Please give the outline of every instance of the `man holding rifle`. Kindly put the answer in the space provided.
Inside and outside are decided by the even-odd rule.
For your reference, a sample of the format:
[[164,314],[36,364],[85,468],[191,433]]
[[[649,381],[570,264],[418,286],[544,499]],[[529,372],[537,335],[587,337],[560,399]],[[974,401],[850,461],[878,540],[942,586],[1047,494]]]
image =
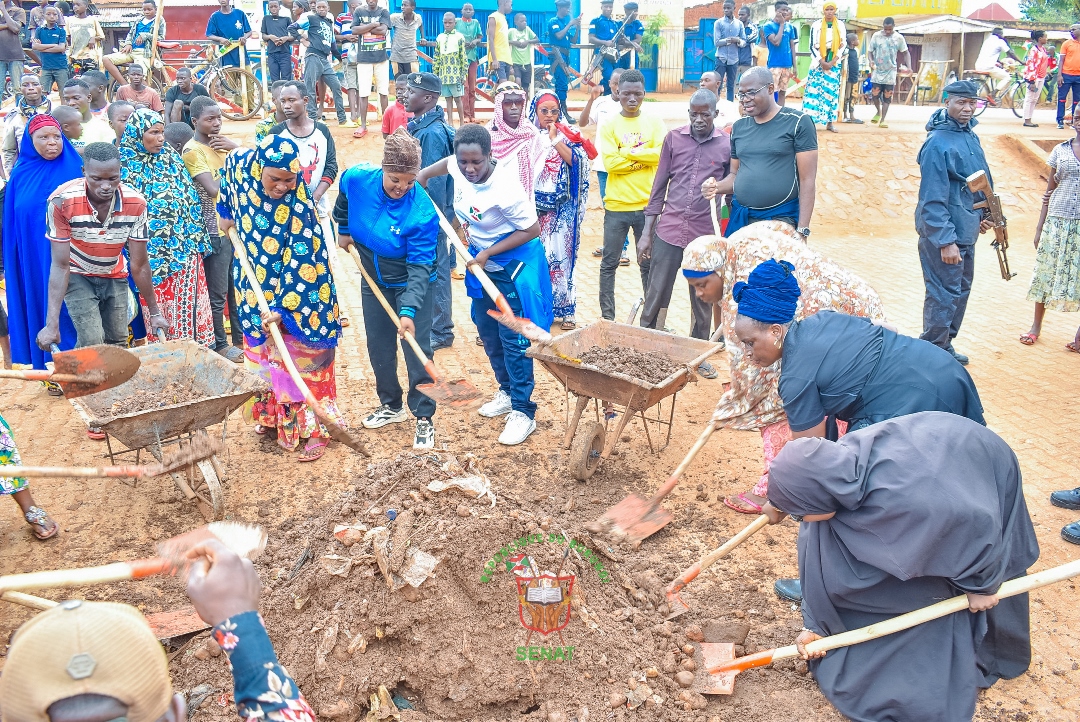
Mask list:
[[978,235],[993,227],[993,222],[973,206],[982,200],[969,191],[965,179],[982,170],[992,185],[989,168],[978,138],[972,130],[978,121],[973,117],[977,100],[977,87],[972,81],[957,81],[945,87],[948,98],[946,108],[935,111],[926,125],[928,135],[918,155],[921,174],[919,198],[915,213],[915,223],[919,236],[919,253],[926,290],[923,313],[923,333],[919,337],[947,350],[964,366],[969,360],[953,348],[952,341],[957,335],[965,313],[974,270],[974,246]]

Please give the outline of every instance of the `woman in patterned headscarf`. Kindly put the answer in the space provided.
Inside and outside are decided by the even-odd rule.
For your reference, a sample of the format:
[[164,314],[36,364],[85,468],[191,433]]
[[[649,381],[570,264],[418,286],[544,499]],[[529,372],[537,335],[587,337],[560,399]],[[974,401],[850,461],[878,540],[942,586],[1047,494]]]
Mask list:
[[340,328],[336,289],[329,270],[328,249],[310,196],[299,175],[301,169],[296,145],[288,138],[272,134],[263,139],[256,150],[239,149],[230,153],[223,168],[218,208],[223,233],[235,227],[270,307],[270,314],[260,315],[254,290],[237,263],[233,267],[233,279],[237,294],[238,319],[243,333],[246,368],[260,375],[270,386],[270,390],[257,394],[250,408],[259,436],[276,429],[278,445],[289,451],[296,451],[304,441],[298,460],[307,463],[322,457],[330,437],[285,369],[267,330],[270,324],[280,324],[288,352],[313,395],[338,424],[345,425],[336,403],[336,382],[334,363]]
[[765,368],[755,365],[736,340],[733,326],[739,309],[731,291],[736,282],[744,281],[758,265],[770,259],[783,259],[793,264],[801,291],[795,317],[800,320],[825,309],[878,321],[884,320],[884,311],[877,294],[865,281],[815,251],[786,223],[769,221],[750,224],[728,238],[709,236],[698,237],[688,245],[683,258],[683,273],[701,300],[721,305],[723,312],[724,337],[731,340],[727,347],[730,358],[730,386],[721,397],[713,416],[716,427],[761,431],[764,449],[764,470],[752,490],[723,500],[727,506],[741,513],[759,513],[766,500],[769,467],[776,455],[792,437],[778,389],[779,364]]
[[541,232],[551,274],[554,317],[562,320],[561,328],[566,331],[575,328],[576,294],[573,278],[588,195],[590,153],[595,158],[595,149],[574,130],[557,122],[562,110],[558,99],[551,91],[542,91],[533,98],[529,113],[529,120],[551,144],[541,161],[534,192]]
[[[201,213],[201,206],[196,189],[179,154],[164,140],[164,122],[157,112],[144,108],[135,111],[130,117],[120,142],[121,181],[141,193],[146,198],[149,239],[147,248],[157,304],[170,323],[166,339],[191,339],[212,348],[215,344],[212,315],[202,259],[212,248]],[[143,304],[146,326],[150,327],[148,308]]]

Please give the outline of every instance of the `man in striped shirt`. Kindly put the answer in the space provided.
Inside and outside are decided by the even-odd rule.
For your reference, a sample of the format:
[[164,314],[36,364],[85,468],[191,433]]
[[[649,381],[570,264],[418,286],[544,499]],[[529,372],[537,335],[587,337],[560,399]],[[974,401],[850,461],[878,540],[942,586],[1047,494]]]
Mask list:
[[61,307],[65,303],[76,330],[78,347],[105,343],[126,347],[128,327],[128,264],[122,252],[127,245],[132,275],[149,312],[150,329],[167,329],[169,325],[156,304],[147,252],[147,205],[143,196],[133,189],[120,183],[120,160],[118,151],[111,143],[89,143],[83,150],[84,176],[61,185],[49,198],[47,209],[47,237],[52,243],[52,262],[50,273],[46,326],[37,335],[38,345],[45,351],[60,340],[59,323]]

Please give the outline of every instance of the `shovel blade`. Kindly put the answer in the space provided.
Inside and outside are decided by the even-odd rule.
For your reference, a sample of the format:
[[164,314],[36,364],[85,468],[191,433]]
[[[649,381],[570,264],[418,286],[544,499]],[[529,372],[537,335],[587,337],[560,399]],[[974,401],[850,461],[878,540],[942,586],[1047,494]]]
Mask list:
[[590,525],[589,530],[599,533],[606,532],[616,537],[625,537],[633,542],[639,542],[661,529],[673,520],[673,516],[658,504],[652,505],[646,500],[635,494],[631,494],[614,506],[608,509],[600,519]]
[[553,338],[550,333],[544,330],[528,319],[522,318],[506,313],[492,309],[487,313],[501,324],[517,332],[531,341],[541,343],[546,342],[550,342]]
[[59,374],[85,377],[85,380],[60,382],[66,398],[75,398],[99,392],[123,384],[135,375],[140,366],[140,359],[129,351],[110,345],[96,345],[52,354],[54,373]]
[[466,379],[445,381],[441,380],[428,384],[418,384],[416,389],[438,403],[455,408],[463,408],[471,406],[483,398],[481,392]]
[[672,620],[690,611],[690,607],[683,601],[677,592],[675,593],[669,593],[666,598],[666,602],[671,613],[666,616],[666,620]]
[[180,609],[146,615],[146,619],[156,637],[162,641],[207,629],[211,626],[204,622],[199,616],[194,607],[189,605]]
[[734,643],[699,643],[699,647],[701,658],[698,668],[705,677],[703,685],[700,678],[694,687],[702,687],[696,691],[702,694],[717,694],[732,695],[737,671],[709,674],[707,670],[735,659]]

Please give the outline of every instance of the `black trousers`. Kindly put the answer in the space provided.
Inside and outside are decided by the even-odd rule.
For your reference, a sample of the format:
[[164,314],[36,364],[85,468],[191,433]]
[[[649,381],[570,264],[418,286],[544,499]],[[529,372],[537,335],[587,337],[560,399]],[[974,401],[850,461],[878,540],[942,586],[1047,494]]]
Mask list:
[[[362,281],[362,308],[365,326],[367,350],[376,382],[376,389],[380,403],[396,410],[401,408],[403,392],[398,376],[398,344],[402,349],[405,359],[409,384],[407,403],[412,414],[418,418],[431,418],[437,409],[433,400],[416,389],[419,384],[432,383],[433,380],[406,341],[398,336],[395,324],[377,299],[366,281]],[[417,343],[430,359],[431,355],[430,343],[433,306],[433,290],[430,285],[421,308],[417,309],[414,319]],[[395,313],[400,311],[400,297],[406,289],[378,286]]]
[[[659,312],[669,306],[675,282],[680,272],[684,249],[667,243],[654,234],[651,258],[647,268],[647,276],[644,305],[640,322],[641,327],[656,329]],[[712,319],[712,311],[710,305],[697,298],[694,289],[689,287],[693,321],[690,337],[700,339],[709,339]]]
[[228,306],[231,322],[231,337],[233,345],[243,348],[243,337],[238,320],[235,296],[232,283],[232,265],[234,258],[232,245],[226,236],[211,235],[212,252],[203,261],[213,321],[215,337],[215,350],[222,350],[228,346],[229,342],[224,329],[224,309]]

